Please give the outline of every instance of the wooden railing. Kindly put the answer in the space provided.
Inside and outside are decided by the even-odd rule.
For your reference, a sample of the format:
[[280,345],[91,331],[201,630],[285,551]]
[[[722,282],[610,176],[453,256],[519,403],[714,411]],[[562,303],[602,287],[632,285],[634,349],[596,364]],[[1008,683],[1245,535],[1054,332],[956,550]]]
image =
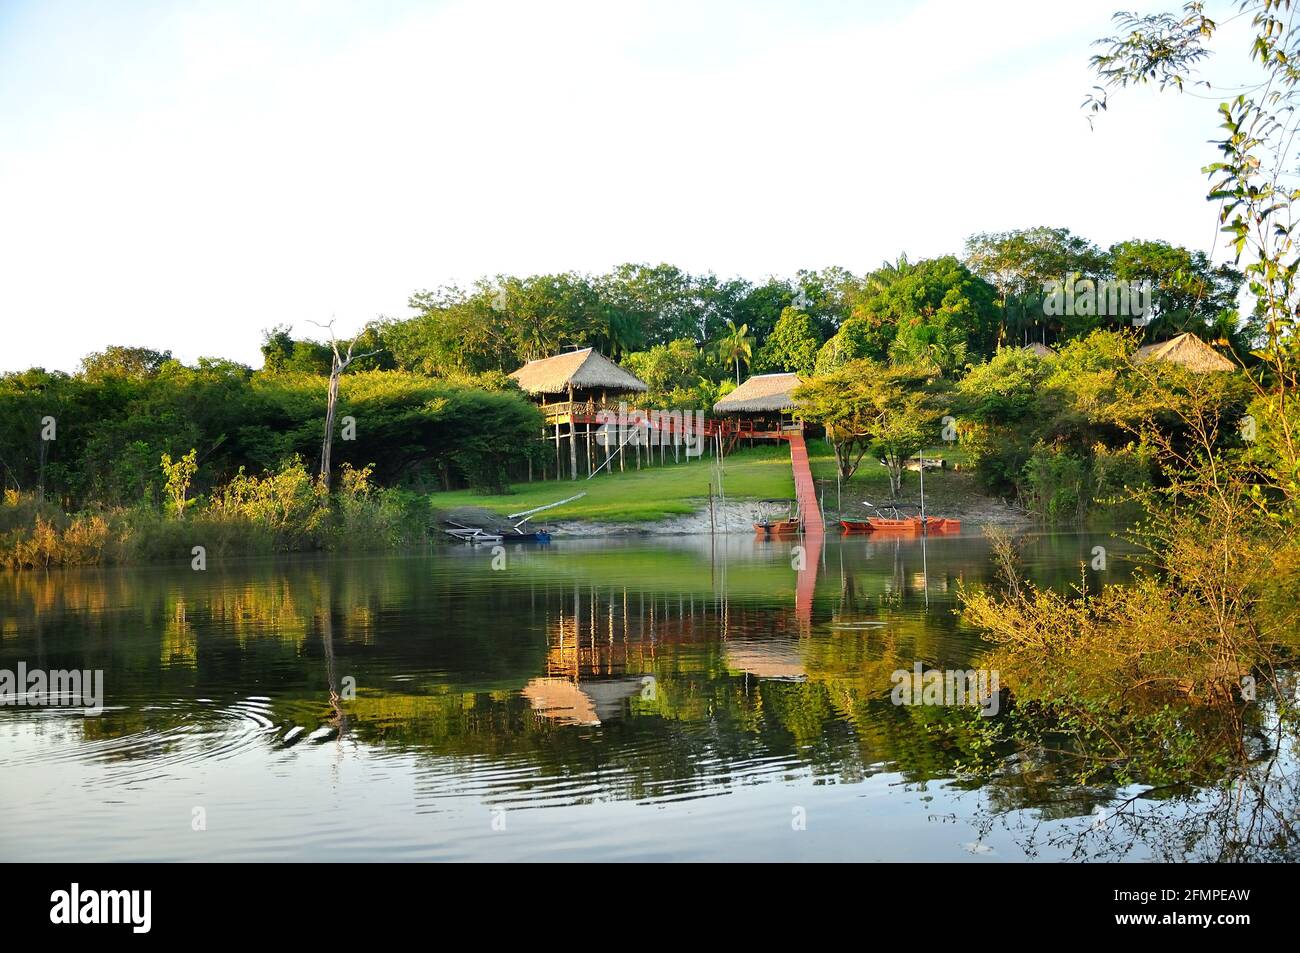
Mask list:
[[[657,413],[667,415],[668,411],[634,407],[625,402],[589,400],[585,401],[566,401],[539,405],[549,425],[564,420],[576,419],[580,422],[594,423],[601,412],[614,415],[609,422],[614,422],[621,409],[625,415],[625,419],[633,420],[642,416],[650,420],[654,419],[650,414]],[[718,433],[728,436],[744,437],[761,435],[776,436],[803,431],[800,421],[786,421],[776,424],[745,418],[705,418],[704,420],[704,433],[711,436]],[[676,411],[684,416],[688,411]]]

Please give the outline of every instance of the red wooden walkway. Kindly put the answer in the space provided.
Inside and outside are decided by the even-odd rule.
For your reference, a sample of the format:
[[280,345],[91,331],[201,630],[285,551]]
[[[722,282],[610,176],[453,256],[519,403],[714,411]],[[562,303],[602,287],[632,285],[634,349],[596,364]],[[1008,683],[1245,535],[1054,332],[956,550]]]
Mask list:
[[811,472],[807,448],[802,433],[794,432],[785,435],[790,442],[791,459],[795,488],[805,535],[815,532],[819,537],[824,533],[823,521]]

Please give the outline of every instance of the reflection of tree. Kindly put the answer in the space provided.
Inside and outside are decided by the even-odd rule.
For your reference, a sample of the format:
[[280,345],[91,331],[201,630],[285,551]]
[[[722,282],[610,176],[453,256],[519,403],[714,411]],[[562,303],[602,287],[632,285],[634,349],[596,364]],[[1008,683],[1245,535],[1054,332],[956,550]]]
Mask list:
[[1010,834],[1029,857],[1048,851],[1075,860],[1118,861],[1128,859],[1149,859],[1162,862],[1294,862],[1300,833],[1300,774],[1296,770],[1295,738],[1281,734],[1278,720],[1273,717],[1271,729],[1277,746],[1271,753],[1240,767],[1217,783],[1196,787],[1176,785],[1130,789],[1052,785],[1040,777],[1026,784],[1026,775],[1007,775],[982,790],[987,802],[977,811],[976,825],[984,839],[999,828]]
[[347,720],[341,694],[334,649],[333,607],[327,590],[322,595],[321,604],[318,616],[321,628],[322,644],[326,665],[326,683],[328,690],[329,706],[333,713],[329,721],[337,732],[337,737],[340,741],[345,737],[347,729]]

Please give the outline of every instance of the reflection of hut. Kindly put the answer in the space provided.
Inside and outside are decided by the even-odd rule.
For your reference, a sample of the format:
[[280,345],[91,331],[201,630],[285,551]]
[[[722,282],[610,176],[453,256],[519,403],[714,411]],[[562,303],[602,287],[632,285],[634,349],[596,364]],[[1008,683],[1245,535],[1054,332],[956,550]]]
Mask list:
[[1032,342],[1024,347],[1023,350],[1036,356],[1042,358],[1054,357],[1057,354],[1055,350],[1040,342]]
[[627,678],[596,680],[577,682],[562,678],[533,678],[524,688],[522,694],[540,715],[561,724],[580,725],[598,725],[605,721],[620,717],[623,713],[623,702],[642,691],[641,678]]
[[714,404],[713,409],[716,414],[741,418],[743,429],[761,432],[776,432],[796,426],[792,413],[796,405],[792,392],[803,383],[796,373],[774,373],[751,376],[737,388]]
[[728,667],[765,679],[793,681],[803,681],[808,677],[799,650],[799,643],[791,640],[732,640],[725,645],[725,656]]
[[648,391],[648,386],[632,373],[615,364],[592,347],[529,362],[510,375],[524,392],[539,400],[545,419],[544,439],[555,441],[555,475],[562,476],[561,438],[569,440],[569,476],[577,480],[579,473],[577,438],[580,424],[586,441],[587,475],[596,467],[592,441],[597,414],[628,395]]
[[1133,357],[1136,363],[1156,361],[1178,364],[1198,373],[1235,370],[1237,365],[1216,351],[1209,345],[1191,333],[1184,333],[1167,341],[1140,347]]

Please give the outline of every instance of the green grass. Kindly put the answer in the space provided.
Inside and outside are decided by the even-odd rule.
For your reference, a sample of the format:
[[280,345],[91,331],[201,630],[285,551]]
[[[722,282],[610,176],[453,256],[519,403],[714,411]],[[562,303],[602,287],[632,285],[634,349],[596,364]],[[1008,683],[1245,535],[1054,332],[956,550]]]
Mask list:
[[[709,482],[716,479],[712,458],[700,457],[686,463],[655,466],[608,475],[604,471],[593,478],[515,484],[510,495],[488,495],[466,491],[435,493],[430,501],[435,509],[444,510],[462,506],[477,506],[502,514],[517,512],[586,491],[587,496],[546,514],[546,519],[559,520],[578,519],[606,522],[643,522],[696,512],[707,499]],[[738,450],[724,460],[723,487],[728,500],[779,498],[791,499],[795,495],[787,445]]]

